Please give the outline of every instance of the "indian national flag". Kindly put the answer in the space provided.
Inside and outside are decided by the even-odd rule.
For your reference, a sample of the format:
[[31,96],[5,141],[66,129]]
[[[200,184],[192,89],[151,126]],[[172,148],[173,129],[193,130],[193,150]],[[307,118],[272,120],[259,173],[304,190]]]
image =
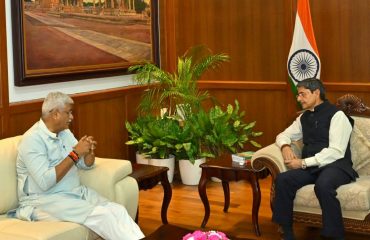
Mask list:
[[309,0],[298,0],[297,7],[297,11],[294,30],[292,43],[289,54],[287,65],[288,72],[289,76],[289,79],[293,92],[296,96],[297,92],[296,86],[298,82],[305,79],[314,77],[320,79],[320,70],[321,66],[313,29],[311,18]]

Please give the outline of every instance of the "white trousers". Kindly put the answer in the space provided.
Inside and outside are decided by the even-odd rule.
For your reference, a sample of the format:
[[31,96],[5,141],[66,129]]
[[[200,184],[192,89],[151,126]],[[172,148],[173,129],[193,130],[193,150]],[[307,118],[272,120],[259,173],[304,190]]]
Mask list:
[[92,212],[87,218],[83,224],[90,229],[106,240],[136,240],[141,239],[145,237],[137,224],[133,220],[128,213],[126,209],[122,206],[116,203],[112,202],[108,202],[104,204],[96,206]]

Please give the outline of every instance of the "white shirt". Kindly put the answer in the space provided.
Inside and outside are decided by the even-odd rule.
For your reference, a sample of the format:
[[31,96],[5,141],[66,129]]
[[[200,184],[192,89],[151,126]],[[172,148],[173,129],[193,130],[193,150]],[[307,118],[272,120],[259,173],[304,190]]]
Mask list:
[[[315,166],[322,167],[344,157],[350,137],[352,130],[352,126],[347,117],[342,111],[337,111],[333,116],[330,123],[329,136],[329,145],[327,148],[323,148],[319,153],[315,154],[315,156],[309,157],[304,159],[307,166]],[[302,115],[301,113],[291,125],[276,137],[276,143],[280,148],[286,144],[290,145],[292,141],[297,141],[303,138],[302,128],[300,119]]]

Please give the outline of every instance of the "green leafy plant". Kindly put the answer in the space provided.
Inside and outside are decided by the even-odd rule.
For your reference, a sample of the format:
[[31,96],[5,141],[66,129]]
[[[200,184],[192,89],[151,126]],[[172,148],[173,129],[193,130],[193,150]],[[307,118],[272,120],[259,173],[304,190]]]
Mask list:
[[[213,157],[214,155],[206,150],[208,149],[204,147],[203,144],[202,138],[200,138],[205,129],[197,128],[191,126],[190,121],[185,121],[183,128],[182,126],[182,130],[178,136],[177,143],[175,146],[176,152],[174,153],[177,159],[187,159],[191,162],[194,163],[196,159],[207,157]],[[204,112],[201,111],[197,113]]]
[[[213,54],[206,48],[202,46],[190,48],[177,62],[177,70],[173,73],[168,72],[150,63],[130,67],[129,71],[136,71],[135,81],[140,84],[147,84],[148,88],[144,92],[139,107],[140,116],[135,122],[126,124],[131,140],[125,144],[137,145],[140,152],[147,154],[154,158],[164,158],[171,154],[175,154],[177,159],[189,159],[193,164],[195,159],[206,157],[217,157],[226,152],[233,153],[243,150],[245,144],[249,143],[256,147],[261,147],[253,138],[260,136],[263,132],[253,132],[255,122],[244,123],[244,112],[240,112],[239,102],[235,101],[235,107],[230,103],[224,111],[220,106],[214,105],[207,111],[202,104],[204,100],[211,98],[208,92],[199,90],[197,82],[205,71],[219,67],[221,63],[229,61],[229,57],[224,54]],[[165,116],[160,118],[158,113],[164,108],[168,109]]]
[[144,154],[144,147],[145,141],[144,136],[144,132],[147,127],[148,123],[154,118],[150,116],[144,116],[142,117],[138,117],[135,121],[131,123],[127,121],[125,125],[130,137],[130,140],[125,143],[128,145],[133,145],[137,146],[137,149],[140,154]]
[[235,108],[229,103],[227,107],[225,112],[218,106],[216,106],[209,111],[209,116],[212,128],[212,131],[205,137],[206,143],[211,149],[213,153],[217,156],[224,152],[236,153],[244,150],[244,145],[248,143],[260,149],[261,145],[252,139],[263,134],[262,132],[254,132],[253,129],[256,123],[255,121],[248,123],[244,122],[243,118],[245,115],[245,111],[239,112],[240,108],[237,100],[235,100]]
[[208,91],[199,91],[197,84],[197,80],[208,70],[218,68],[220,64],[229,60],[229,57],[225,54],[211,54],[210,50],[201,45],[190,49],[181,57],[178,58],[177,65],[177,71],[173,73],[168,72],[151,63],[147,63],[142,65],[131,66],[128,70],[136,72],[134,79],[138,84],[146,84],[149,86],[144,93],[139,108],[139,113],[146,114],[159,113],[162,108],[167,109],[169,116],[179,117],[185,119],[193,113],[199,111],[202,102],[209,97]]
[[254,132],[253,129],[256,122],[245,123],[243,119],[245,112],[239,112],[240,108],[237,99],[235,102],[235,107],[230,104],[229,103],[225,111],[219,106],[214,106],[207,112],[203,110],[191,116],[185,124],[186,127],[188,125],[194,135],[194,138],[199,141],[199,155],[209,157],[217,157],[226,152],[233,153],[244,150],[244,144],[249,143],[255,147],[259,148],[261,145],[252,139],[261,135],[262,135],[262,132]]
[[126,122],[126,127],[130,133],[130,140],[125,143],[129,145],[134,145],[138,146],[139,150],[142,154],[150,156],[152,158],[162,158],[160,159],[168,158],[171,154],[175,152],[175,146],[177,143],[178,136],[182,130],[177,120],[170,118],[166,116],[162,118],[157,118],[153,116],[149,116],[140,117],[133,123]]

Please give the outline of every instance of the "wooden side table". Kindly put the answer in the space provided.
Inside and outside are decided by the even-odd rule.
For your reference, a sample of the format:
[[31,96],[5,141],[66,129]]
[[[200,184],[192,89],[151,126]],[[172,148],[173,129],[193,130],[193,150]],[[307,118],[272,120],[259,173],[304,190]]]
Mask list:
[[204,228],[209,218],[210,214],[210,208],[208,199],[206,191],[206,184],[208,180],[212,177],[216,177],[222,180],[222,184],[224,193],[224,212],[227,212],[230,204],[230,198],[229,181],[238,181],[243,179],[249,181],[252,187],[253,198],[252,219],[256,235],[261,236],[258,223],[258,215],[261,198],[261,194],[259,185],[258,178],[263,178],[268,175],[268,171],[256,172],[251,168],[250,163],[244,165],[240,165],[231,161],[231,156],[220,159],[213,159],[206,162],[200,165],[202,169],[202,175],[198,187],[199,194],[202,201],[204,205],[205,211],[205,215],[201,227]]
[[[133,173],[128,175],[136,179],[140,190],[145,190],[152,189],[155,185],[156,187],[160,181],[164,191],[163,203],[162,201],[161,215],[162,224],[168,224],[167,216],[167,212],[172,196],[172,189],[170,184],[168,180],[167,171],[170,170],[166,167],[157,166],[142,164],[132,164],[133,169]],[[138,209],[135,221],[138,222],[139,213],[139,209]]]

